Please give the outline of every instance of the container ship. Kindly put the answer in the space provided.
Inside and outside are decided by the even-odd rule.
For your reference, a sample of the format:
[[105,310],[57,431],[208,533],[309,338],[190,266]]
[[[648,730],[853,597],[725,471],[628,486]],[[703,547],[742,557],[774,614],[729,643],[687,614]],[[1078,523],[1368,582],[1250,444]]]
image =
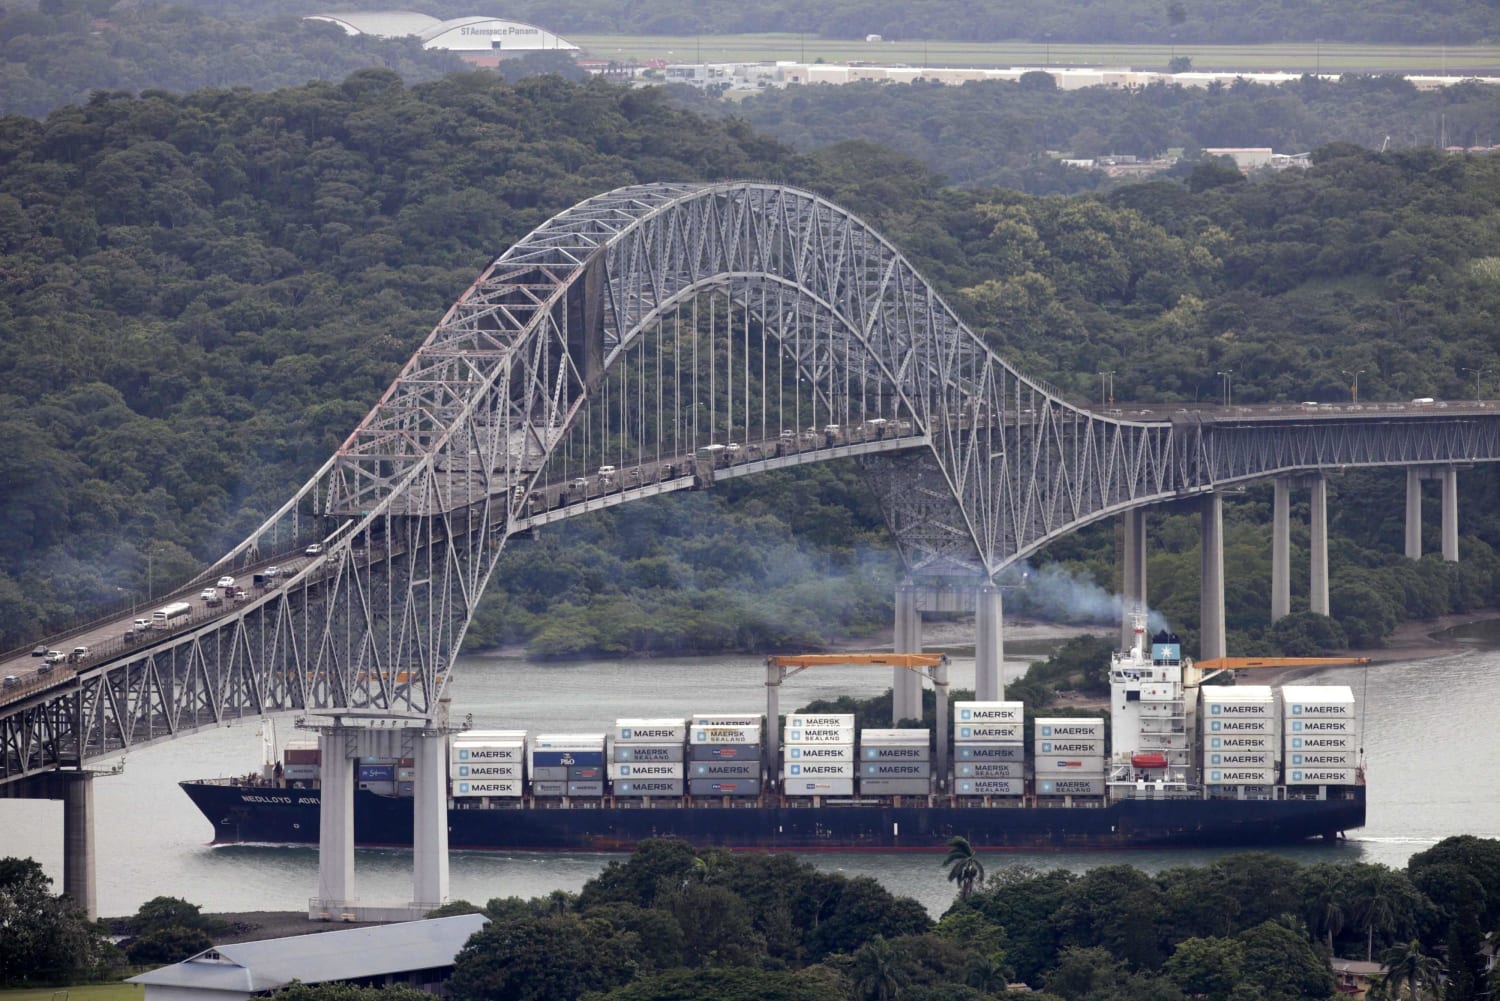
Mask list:
[[[1348,686],[1208,685],[1169,632],[1151,637],[1137,624],[1135,644],[1112,658],[1110,715],[1037,717],[1027,722],[1022,702],[955,702],[952,729],[856,729],[853,715],[792,713],[784,717],[706,712],[679,719],[619,720],[609,733],[537,734],[514,730],[462,731],[449,737],[448,838],[452,850],[628,851],[649,837],[678,837],[698,846],[750,850],[943,850],[954,835],[988,850],[1088,849],[1183,846],[1259,846],[1338,838],[1365,824],[1366,805],[1359,718]],[[213,826],[215,844],[317,845],[319,828],[319,754],[316,745],[286,747],[283,761],[245,778],[182,782],[182,787]],[[400,758],[358,761],[353,833],[359,846],[410,847],[413,837],[412,762]]]

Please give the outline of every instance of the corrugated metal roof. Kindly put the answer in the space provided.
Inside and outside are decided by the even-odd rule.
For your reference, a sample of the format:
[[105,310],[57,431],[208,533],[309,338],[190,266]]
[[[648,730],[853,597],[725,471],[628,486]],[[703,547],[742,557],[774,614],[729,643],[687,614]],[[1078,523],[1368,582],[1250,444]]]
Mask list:
[[484,915],[472,914],[429,920],[374,926],[214,947],[179,963],[130,978],[131,983],[240,992],[254,992],[277,989],[295,980],[311,983],[347,980],[451,965],[467,939],[489,921]]

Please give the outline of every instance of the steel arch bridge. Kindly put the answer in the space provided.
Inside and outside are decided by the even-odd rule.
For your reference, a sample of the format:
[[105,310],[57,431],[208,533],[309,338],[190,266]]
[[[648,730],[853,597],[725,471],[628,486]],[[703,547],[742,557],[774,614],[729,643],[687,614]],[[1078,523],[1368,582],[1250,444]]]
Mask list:
[[[1435,464],[1500,459],[1500,414],[1482,406],[1441,410],[1254,408],[1126,414],[1080,407],[996,357],[888,241],[851,213],[810,192],[762,182],[639,185],[596,196],[553,217],[497,259],[452,306],[359,427],[295,495],[249,537],[179,592],[192,608],[182,627],[96,648],[95,662],[0,704],[0,782],[88,761],[234,719],[290,710],[430,718],[468,625],[507,541],[556,520],[649,496],[812,461],[855,457],[876,492],[906,567],[915,575],[988,577],[1067,532],[1117,513],[1275,474],[1356,466]],[[291,573],[228,611],[200,608],[187,596],[223,573],[252,573],[279,559]]]

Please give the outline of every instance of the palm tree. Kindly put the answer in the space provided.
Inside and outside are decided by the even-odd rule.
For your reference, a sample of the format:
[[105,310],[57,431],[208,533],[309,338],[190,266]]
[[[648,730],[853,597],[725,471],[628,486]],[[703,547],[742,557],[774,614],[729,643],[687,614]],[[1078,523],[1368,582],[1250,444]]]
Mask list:
[[856,975],[856,996],[867,1001],[894,1001],[908,981],[902,966],[901,957],[893,945],[880,934],[865,943],[854,955],[854,971]]
[[1395,928],[1395,912],[1389,892],[1374,879],[1359,888],[1356,909],[1359,924],[1367,935],[1367,961],[1373,961],[1373,940],[1376,931],[1389,932]]
[[1420,983],[1435,989],[1443,967],[1437,959],[1424,953],[1420,941],[1414,939],[1408,942],[1391,947],[1382,954],[1382,961],[1387,968],[1387,980],[1395,988],[1395,996],[1391,1001],[1399,1001],[1400,986],[1403,981],[1408,985],[1410,1001],[1417,1001],[1417,988]]
[[958,884],[960,900],[966,900],[972,893],[976,885],[982,884],[985,877],[985,871],[982,864],[977,858],[968,840],[961,836],[955,836],[948,841],[949,849],[942,863],[948,870],[948,880]]

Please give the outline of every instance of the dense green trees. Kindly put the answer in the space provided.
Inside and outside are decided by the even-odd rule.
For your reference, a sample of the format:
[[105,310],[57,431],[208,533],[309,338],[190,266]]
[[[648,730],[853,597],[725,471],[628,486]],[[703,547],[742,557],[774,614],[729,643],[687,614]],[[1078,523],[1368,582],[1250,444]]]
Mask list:
[[[989,345],[1081,401],[1097,397],[1099,371],[1114,371],[1117,397],[1163,404],[1216,397],[1228,369],[1239,401],[1341,400],[1347,371],[1361,370],[1361,399],[1470,396],[1477,373],[1500,371],[1490,316],[1500,309],[1500,239],[1485,221],[1500,211],[1500,161],[1417,151],[1377,154],[1340,144],[1322,148],[1310,169],[1228,183],[1157,181],[1075,199],[953,189],[903,155],[851,141],[799,155],[734,120],[715,122],[674,107],[662,93],[543,77],[507,84],[488,72],[464,73],[410,87],[382,68],[270,94],[220,90],[129,97],[105,92],[42,119],[0,118],[0,386],[8,448],[0,462],[0,648],[55,630],[85,610],[141,603],[238,542],[337,446],[449,303],[502,248],[554,213],[597,191],[636,181],[741,176],[781,179],[825,192],[861,213],[904,250]],[[541,656],[787,649],[864,635],[885,624],[897,566],[879,512],[850,464],[738,480],[723,490],[636,504],[556,528],[506,552],[471,642],[525,645]],[[1227,513],[1230,647],[1243,654],[1379,643],[1400,619],[1492,605],[1500,566],[1500,479],[1482,468],[1461,475],[1462,563],[1400,556],[1400,480],[1388,472],[1348,473],[1331,481],[1333,623],[1303,616],[1269,628],[1268,487],[1250,487]],[[1047,616],[1078,607],[1077,590],[1042,585],[1086,580],[1105,598],[1115,590],[1112,528],[1102,525],[1057,543],[1011,608]],[[1192,648],[1197,611],[1197,533],[1186,511],[1152,512],[1151,602]],[[1294,561],[1306,550],[1306,532],[1293,529]]]
[[91,980],[102,976],[119,965],[119,954],[104,938],[104,928],[89,921],[69,898],[51,892],[51,881],[34,860],[0,857],[0,988],[41,988]]

